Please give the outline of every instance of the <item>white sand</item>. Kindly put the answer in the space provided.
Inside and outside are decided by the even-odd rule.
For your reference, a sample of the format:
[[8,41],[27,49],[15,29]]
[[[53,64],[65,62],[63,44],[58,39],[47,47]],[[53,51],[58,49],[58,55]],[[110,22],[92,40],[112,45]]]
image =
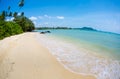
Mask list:
[[57,60],[54,56],[52,56],[50,52],[43,46],[39,43],[35,37],[35,33],[23,33],[25,34],[16,35],[11,37],[5,38],[6,39],[0,41],[0,79],[95,79],[95,77],[91,76],[86,76],[74,73],[71,72],[65,69]]

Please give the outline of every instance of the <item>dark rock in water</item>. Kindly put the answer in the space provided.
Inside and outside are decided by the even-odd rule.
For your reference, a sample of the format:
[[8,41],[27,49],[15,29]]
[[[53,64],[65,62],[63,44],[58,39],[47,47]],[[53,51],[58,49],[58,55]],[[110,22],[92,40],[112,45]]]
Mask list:
[[40,34],[45,34],[45,32],[40,32]]
[[52,33],[49,31],[44,31],[47,33]]
[[44,32],[40,32],[40,34],[51,33],[50,31],[46,31]]

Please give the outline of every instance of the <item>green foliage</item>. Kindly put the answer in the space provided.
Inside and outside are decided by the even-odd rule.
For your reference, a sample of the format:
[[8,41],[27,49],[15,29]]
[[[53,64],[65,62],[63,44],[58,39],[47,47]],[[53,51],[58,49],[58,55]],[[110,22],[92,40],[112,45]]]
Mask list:
[[0,21],[0,39],[4,39],[2,38],[10,36],[12,35],[19,34],[23,32],[22,29],[18,24],[14,22],[10,22]]
[[[13,12],[9,11],[11,10],[11,8],[9,5],[7,11],[5,10],[1,12],[0,13],[0,39],[2,39],[9,36],[21,33],[24,31],[32,31],[34,28],[34,23],[33,25],[32,20],[31,22],[28,18],[24,17],[24,12],[21,13],[21,16],[24,18],[19,19],[21,18],[16,19],[16,21],[14,22],[9,22],[11,21],[8,22],[4,20],[8,17],[12,17],[17,18],[18,16],[18,12]],[[24,5],[24,0],[20,0],[19,4],[18,4],[21,9]]]
[[4,10],[0,16],[0,21],[4,21],[6,16],[6,12]]
[[33,22],[31,20],[24,16],[17,16],[14,20],[15,22],[21,26],[24,32],[30,31],[29,32],[35,29]]
[[6,22],[6,27],[9,27],[7,28],[9,33],[11,34],[9,35],[13,35],[18,34],[23,32],[21,27],[16,23],[12,22]]
[[5,21],[0,20],[0,39],[3,39],[4,37],[5,29],[4,31]]

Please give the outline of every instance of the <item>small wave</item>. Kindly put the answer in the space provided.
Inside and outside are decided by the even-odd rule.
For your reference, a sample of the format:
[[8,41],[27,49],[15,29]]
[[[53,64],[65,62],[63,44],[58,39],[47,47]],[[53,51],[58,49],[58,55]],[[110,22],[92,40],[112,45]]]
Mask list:
[[48,48],[51,53],[58,59],[58,61],[64,65],[64,67],[73,72],[81,74],[92,75],[96,76],[97,79],[120,79],[120,74],[119,76],[120,70],[120,61],[111,59],[110,58],[106,58],[98,55],[96,55],[89,53],[89,51],[83,49],[75,46],[75,45],[59,40],[55,38],[37,34],[37,37],[38,41]]

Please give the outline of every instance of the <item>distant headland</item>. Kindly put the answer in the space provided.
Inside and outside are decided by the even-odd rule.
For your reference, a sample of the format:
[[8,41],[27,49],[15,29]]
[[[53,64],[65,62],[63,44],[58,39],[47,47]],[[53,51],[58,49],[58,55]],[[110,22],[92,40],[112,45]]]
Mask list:
[[84,30],[93,31],[97,31],[97,30],[91,27],[83,27],[79,28],[72,28],[75,29]]

